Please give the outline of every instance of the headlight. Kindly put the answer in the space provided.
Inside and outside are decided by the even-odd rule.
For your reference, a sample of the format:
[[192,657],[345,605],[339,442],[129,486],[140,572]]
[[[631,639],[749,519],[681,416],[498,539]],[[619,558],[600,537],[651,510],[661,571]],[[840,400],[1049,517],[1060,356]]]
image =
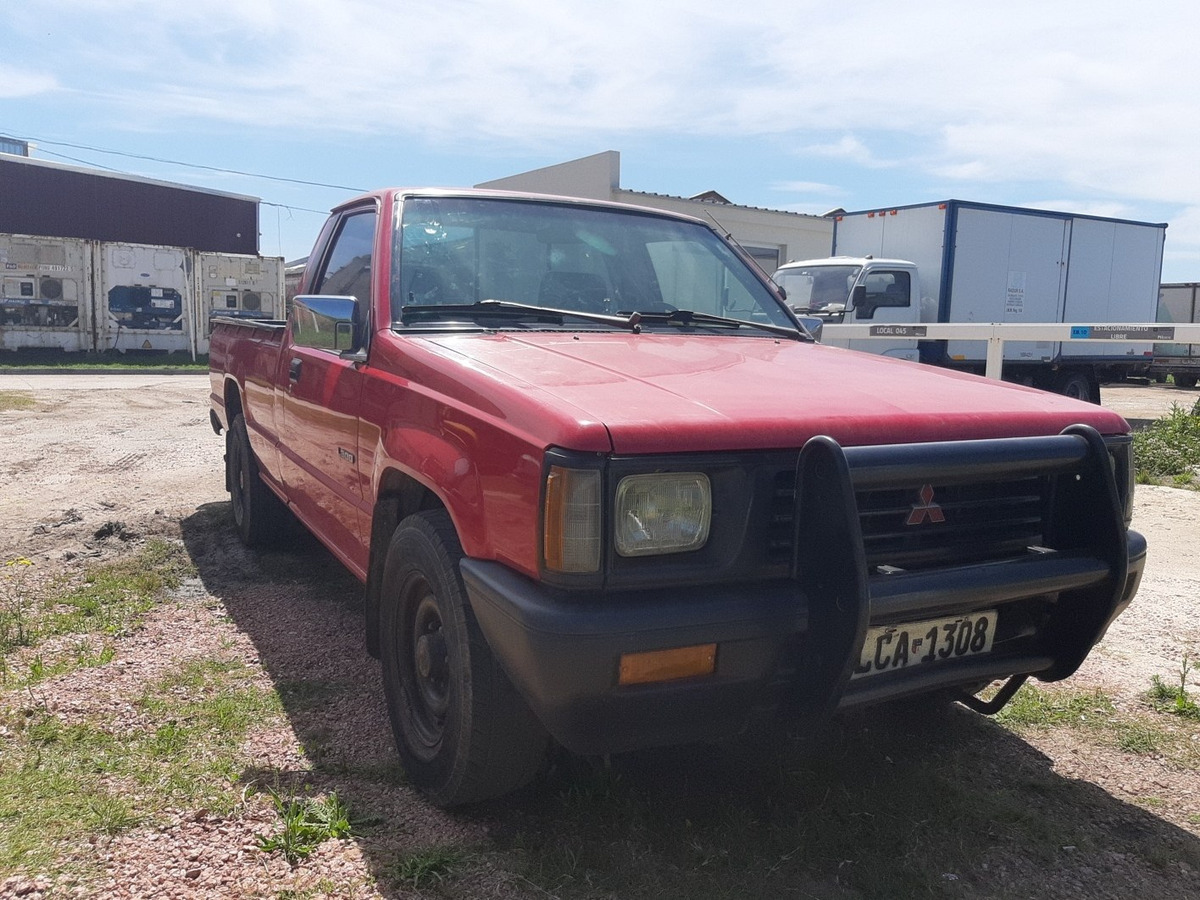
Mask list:
[[601,539],[600,471],[573,469],[558,466],[551,466],[547,477],[543,526],[543,553],[547,569],[563,573],[581,574],[598,572],[600,567]]
[[616,491],[614,522],[616,552],[625,557],[655,555],[700,549],[707,542],[711,519],[711,489],[708,477],[701,473],[662,473],[629,476],[621,480]]

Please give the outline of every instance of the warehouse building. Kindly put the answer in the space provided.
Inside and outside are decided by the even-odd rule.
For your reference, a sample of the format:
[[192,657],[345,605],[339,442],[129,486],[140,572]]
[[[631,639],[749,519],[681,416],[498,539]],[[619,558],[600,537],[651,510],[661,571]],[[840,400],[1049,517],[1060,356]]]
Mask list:
[[188,247],[200,251],[257,255],[259,232],[259,198],[203,189],[0,153],[0,233]]

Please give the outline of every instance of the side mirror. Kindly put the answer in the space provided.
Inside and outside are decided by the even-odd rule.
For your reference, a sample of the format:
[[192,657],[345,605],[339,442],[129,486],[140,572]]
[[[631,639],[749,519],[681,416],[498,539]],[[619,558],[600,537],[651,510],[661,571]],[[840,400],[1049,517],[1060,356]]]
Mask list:
[[344,355],[355,354],[364,349],[365,341],[362,307],[358,299],[352,296],[302,295],[294,298],[290,320],[293,344],[297,346],[333,351]]
[[874,317],[875,305],[868,303],[866,287],[863,283],[855,286],[852,292],[852,307],[854,314],[854,319],[869,319]]

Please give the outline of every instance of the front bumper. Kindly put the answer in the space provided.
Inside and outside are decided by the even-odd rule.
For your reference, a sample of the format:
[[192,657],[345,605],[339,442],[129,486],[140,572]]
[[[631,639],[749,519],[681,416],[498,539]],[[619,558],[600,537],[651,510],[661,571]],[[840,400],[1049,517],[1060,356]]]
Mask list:
[[[496,562],[468,559],[460,564],[472,609],[494,653],[550,733],[566,748],[585,755],[730,737],[744,730],[754,715],[823,712],[1027,673],[1051,680],[1069,675],[1114,619],[1135,595],[1145,565],[1146,543],[1140,534],[1128,531],[1127,560],[1120,589],[1113,591],[1112,570],[1078,555],[1065,555],[1048,565],[1047,559],[964,567],[927,579],[906,575],[907,582],[879,580],[866,621],[965,613],[993,607],[1025,628],[1036,622],[1036,634],[1018,635],[990,654],[851,681],[848,674],[858,660],[861,637],[847,649],[837,650],[839,628],[809,614],[813,604],[802,583],[792,580],[576,598],[546,588]],[[718,644],[716,670],[711,676],[632,686],[618,685],[619,660],[625,654],[710,643]],[[1080,603],[1106,607],[1085,635],[1078,609]]]

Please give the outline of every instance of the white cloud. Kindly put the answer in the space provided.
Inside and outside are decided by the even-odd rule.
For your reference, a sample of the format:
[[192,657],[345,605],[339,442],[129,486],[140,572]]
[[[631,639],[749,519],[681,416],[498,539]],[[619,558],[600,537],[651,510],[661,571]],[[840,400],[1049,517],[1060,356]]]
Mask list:
[[834,185],[819,182],[807,181],[785,181],[771,185],[772,190],[781,192],[828,196],[838,194],[842,189]]
[[1059,212],[1070,212],[1077,215],[1124,219],[1132,219],[1136,213],[1125,203],[1112,201],[1081,201],[1077,199],[1064,199],[1062,200],[1022,200],[1020,205],[1036,209]]
[[829,143],[811,144],[802,147],[801,152],[806,155],[816,157],[821,157],[851,162],[868,167],[876,168],[890,166],[892,162],[878,159],[860,138],[850,135],[844,135],[837,140]]
[[57,89],[57,83],[52,76],[34,72],[29,72],[20,67],[8,65],[0,61],[0,98],[10,99],[27,97],[49,92]]

